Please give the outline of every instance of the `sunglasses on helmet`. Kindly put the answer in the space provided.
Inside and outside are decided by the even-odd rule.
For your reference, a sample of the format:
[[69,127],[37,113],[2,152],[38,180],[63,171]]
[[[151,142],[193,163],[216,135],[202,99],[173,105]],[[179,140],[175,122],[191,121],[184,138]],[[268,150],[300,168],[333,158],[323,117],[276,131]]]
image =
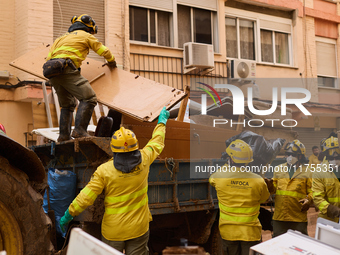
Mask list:
[[301,150],[296,144],[292,143],[287,143],[285,147],[284,146],[284,150],[290,150],[294,152],[300,152]]

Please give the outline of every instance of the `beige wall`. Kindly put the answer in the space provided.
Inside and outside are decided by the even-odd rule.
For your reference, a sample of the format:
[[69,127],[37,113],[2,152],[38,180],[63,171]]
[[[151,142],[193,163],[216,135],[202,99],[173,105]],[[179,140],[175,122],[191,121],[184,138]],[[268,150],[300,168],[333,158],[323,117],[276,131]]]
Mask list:
[[[1,21],[2,25],[0,31],[0,46],[1,44],[0,51],[0,70],[7,70],[14,74],[14,69],[7,64],[14,59],[15,53],[15,47],[14,43],[15,35],[15,6],[12,1],[0,0],[0,13]],[[0,79],[0,83],[3,83],[7,80]]]
[[9,137],[23,145],[25,145],[25,132],[29,132],[32,131],[32,123],[33,123],[31,102],[27,103],[23,102],[16,102],[0,101],[0,123],[4,125],[6,132]]
[[129,44],[129,15],[128,0],[107,0],[105,13],[106,19],[106,46],[111,50],[115,57],[118,65],[123,65],[125,70],[130,70],[129,57],[129,51],[130,53]]
[[[319,124],[320,128],[337,128],[336,123],[336,118],[332,117],[325,117],[319,116],[319,120],[317,120],[318,124]],[[315,124],[314,124],[316,120],[313,118],[317,116],[310,116],[306,119],[303,119],[298,121],[298,123],[297,127],[300,128],[305,128],[310,127],[308,128],[313,128]]]

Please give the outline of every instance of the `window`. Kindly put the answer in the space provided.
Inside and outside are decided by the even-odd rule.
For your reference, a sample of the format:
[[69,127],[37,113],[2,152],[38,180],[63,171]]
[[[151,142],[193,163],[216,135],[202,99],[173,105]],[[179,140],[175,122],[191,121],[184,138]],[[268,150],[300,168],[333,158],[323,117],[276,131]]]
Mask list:
[[327,38],[317,37],[316,40],[316,50],[317,64],[317,68],[318,86],[325,87],[338,88],[337,83],[337,63],[336,58],[337,54],[336,49],[336,40],[331,39]]
[[159,45],[164,46],[170,46],[170,21],[171,13],[162,11],[131,6],[129,7],[130,31],[130,40],[145,42]]
[[250,60],[256,61],[262,63],[277,65],[293,65],[292,40],[292,19],[274,16],[267,14],[238,9],[230,7],[226,7],[225,27],[226,41],[226,46],[227,58]]
[[[289,65],[290,63],[289,39],[289,35],[286,33],[272,31],[261,29],[261,61],[264,62],[283,64]],[[275,47],[272,46],[275,45]]]
[[255,34],[254,36],[255,26],[254,21],[236,18],[232,18],[226,17],[225,21],[226,29],[226,37],[227,57],[232,58],[237,58],[244,59],[255,60]]
[[[216,19],[216,13],[211,11],[202,9],[196,8],[180,5],[177,6],[178,28],[178,47],[182,48],[184,43],[189,42],[193,42],[209,44],[213,44],[214,38],[214,32],[216,24],[215,17]],[[217,46],[214,50],[216,51]]]

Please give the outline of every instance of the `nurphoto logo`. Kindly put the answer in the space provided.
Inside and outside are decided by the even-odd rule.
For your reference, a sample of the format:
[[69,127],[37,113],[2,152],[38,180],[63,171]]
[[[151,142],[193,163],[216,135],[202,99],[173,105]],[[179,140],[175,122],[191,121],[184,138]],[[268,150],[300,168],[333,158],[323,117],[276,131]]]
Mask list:
[[[287,116],[287,105],[294,105],[306,116],[312,115],[303,105],[303,103],[307,103],[311,98],[311,92],[304,88],[292,87],[280,87],[281,97],[281,116]],[[214,87],[205,83],[196,82],[208,88],[216,95],[219,100],[220,106],[222,105],[221,99],[216,90],[217,89],[227,89],[231,92],[233,101],[233,115],[245,115],[245,97],[241,89],[234,85],[228,84],[215,84]],[[293,119],[264,119],[266,120],[258,119],[243,120],[243,122],[236,122],[232,120],[218,118],[213,120],[213,126],[220,125],[224,125],[230,123],[231,127],[234,125],[241,124],[245,127],[260,127],[264,126],[265,122],[270,122],[272,127],[274,127],[274,123],[279,121],[282,127],[289,127],[289,128],[297,126],[297,121]],[[253,102],[253,87],[247,87],[247,106],[250,112],[255,115],[264,116],[271,115],[277,110],[278,104],[278,87],[272,87],[272,100],[270,109],[260,110],[255,108]],[[213,100],[216,106],[218,105],[212,93],[206,89],[198,87],[198,88],[206,93],[206,94],[201,94],[201,115],[207,115],[207,93]],[[288,98],[289,93],[297,94],[298,93],[304,94],[304,98]]]

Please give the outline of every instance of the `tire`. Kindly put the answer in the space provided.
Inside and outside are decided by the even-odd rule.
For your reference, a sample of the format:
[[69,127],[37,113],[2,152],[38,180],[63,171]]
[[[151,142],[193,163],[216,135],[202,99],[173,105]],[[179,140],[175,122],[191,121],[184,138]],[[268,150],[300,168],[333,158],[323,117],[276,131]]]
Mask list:
[[[40,255],[52,254],[53,250],[53,247],[50,240],[51,220],[45,214],[42,207],[43,197],[32,188],[28,181],[27,175],[13,166],[11,166],[6,158],[0,156],[0,217],[8,222],[7,227],[0,223],[0,245],[4,246],[5,250],[11,250],[6,254],[11,255],[17,255],[22,254],[29,255],[42,254]],[[12,243],[14,239],[19,243],[15,246],[19,247],[14,250],[7,246]],[[11,230],[9,234],[2,233],[9,229]]]

